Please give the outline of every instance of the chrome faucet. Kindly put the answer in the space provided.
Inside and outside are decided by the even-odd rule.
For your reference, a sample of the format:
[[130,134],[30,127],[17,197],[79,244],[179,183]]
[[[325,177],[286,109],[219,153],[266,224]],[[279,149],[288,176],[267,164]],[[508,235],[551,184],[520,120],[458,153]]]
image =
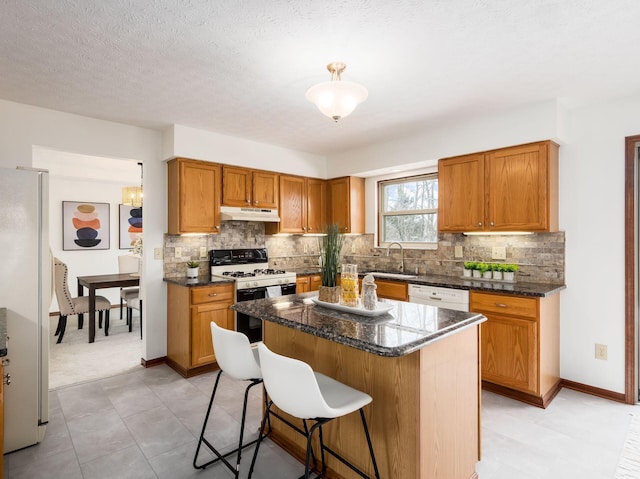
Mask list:
[[400,247],[401,255],[400,273],[404,273],[404,252],[402,244],[398,242],[393,242],[388,245],[386,252],[386,256],[389,257],[390,253],[390,249],[392,245],[397,245]]

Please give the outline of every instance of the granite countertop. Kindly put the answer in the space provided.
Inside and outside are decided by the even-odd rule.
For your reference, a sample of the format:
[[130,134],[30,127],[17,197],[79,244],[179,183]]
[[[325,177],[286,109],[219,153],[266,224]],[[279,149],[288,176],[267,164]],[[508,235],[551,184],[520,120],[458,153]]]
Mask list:
[[[525,296],[540,297],[546,297],[557,293],[566,288],[566,284],[550,283],[536,283],[519,281],[513,282],[483,280],[441,275],[425,275],[410,279],[401,279],[402,282],[413,284],[419,284],[457,289],[482,291]],[[375,278],[386,280],[394,280],[387,278]]]
[[233,305],[232,309],[262,320],[269,321],[380,356],[397,357],[409,354],[435,341],[464,328],[481,323],[487,319],[480,314],[455,311],[436,307],[386,299],[380,301],[393,307],[391,311],[380,316],[370,317],[335,310],[314,304],[313,298],[317,298],[317,291],[308,293],[241,302]]
[[8,352],[7,347],[7,327],[6,308],[0,308],[0,357],[6,356]]
[[208,275],[201,275],[193,279],[189,279],[185,277],[164,277],[162,281],[187,287],[192,287],[213,285],[234,283],[234,279],[228,279],[217,277],[212,277]]

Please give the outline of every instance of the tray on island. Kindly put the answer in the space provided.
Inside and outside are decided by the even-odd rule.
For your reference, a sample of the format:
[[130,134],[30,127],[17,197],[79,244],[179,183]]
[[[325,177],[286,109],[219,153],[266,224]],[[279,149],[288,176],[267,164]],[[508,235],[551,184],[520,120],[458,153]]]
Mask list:
[[392,304],[378,301],[374,310],[369,310],[365,309],[361,306],[355,307],[346,306],[339,303],[330,303],[321,301],[317,298],[311,298],[314,303],[320,306],[344,312],[366,316],[378,316],[387,313],[392,310],[394,306]]

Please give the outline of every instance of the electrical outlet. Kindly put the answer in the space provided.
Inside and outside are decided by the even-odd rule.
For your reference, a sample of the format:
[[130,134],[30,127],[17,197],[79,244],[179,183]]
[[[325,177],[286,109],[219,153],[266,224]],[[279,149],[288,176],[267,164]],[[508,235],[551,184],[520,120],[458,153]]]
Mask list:
[[607,345],[599,344],[595,344],[595,358],[598,359],[603,360],[607,360],[608,356]]
[[206,258],[207,256],[207,250],[206,246],[201,246],[200,249],[200,258]]
[[496,246],[495,245],[492,249],[492,259],[497,260],[506,260],[506,247]]
[[306,255],[308,252],[308,246],[309,245],[305,244],[303,246],[303,251]]
[[174,257],[177,258],[181,258],[182,256],[182,248],[180,247],[175,247],[174,250]]
[[354,243],[352,243],[351,248],[351,254],[355,254],[356,252],[356,244]]
[[462,258],[463,256],[463,249],[461,245],[456,245],[454,249],[455,250],[454,255],[455,258]]
[[154,259],[157,260],[162,260],[163,258],[163,250],[160,246],[159,248],[154,248]]

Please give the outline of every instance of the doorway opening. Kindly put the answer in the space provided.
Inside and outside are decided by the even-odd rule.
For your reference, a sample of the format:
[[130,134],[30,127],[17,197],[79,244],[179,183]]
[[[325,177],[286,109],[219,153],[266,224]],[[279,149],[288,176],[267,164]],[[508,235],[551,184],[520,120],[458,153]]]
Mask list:
[[[67,264],[69,293],[73,297],[78,296],[76,277],[119,273],[118,256],[131,254],[132,248],[128,233],[123,236],[121,223],[129,218],[122,215],[123,187],[141,184],[141,165],[135,160],[91,156],[37,147],[33,147],[32,167],[49,170],[49,239],[51,254]],[[83,329],[78,330],[78,316],[69,316],[63,341],[58,345],[54,335],[58,321],[58,305],[54,293],[50,304],[49,341],[49,390],[119,374],[140,368],[144,345],[140,333],[140,312],[133,308],[132,332],[126,323],[126,310],[120,319],[120,288],[98,289],[97,294],[106,297],[111,304],[109,336],[104,336],[104,329],[99,329],[97,314],[95,342],[88,343],[88,323],[86,314]],[[62,240],[65,233],[63,202],[85,202],[106,205],[100,226],[105,229],[99,233],[107,238],[98,248],[70,249],[67,245],[74,242]]]

